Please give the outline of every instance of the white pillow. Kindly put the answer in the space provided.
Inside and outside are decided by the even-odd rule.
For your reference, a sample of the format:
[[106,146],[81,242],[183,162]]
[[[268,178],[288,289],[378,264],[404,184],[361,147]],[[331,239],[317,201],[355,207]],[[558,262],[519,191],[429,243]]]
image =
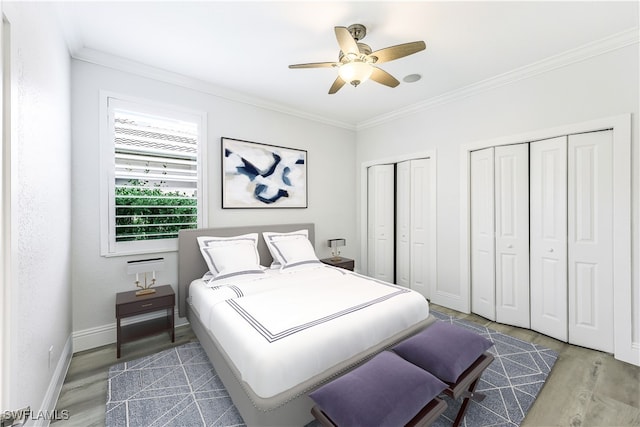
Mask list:
[[234,244],[217,245],[215,244],[201,248],[202,254],[213,276],[210,284],[222,284],[217,282],[227,279],[233,279],[233,281],[245,278],[242,276],[248,276],[261,275],[265,274],[259,263],[258,253],[252,242],[242,241]]
[[251,241],[257,248],[258,238],[258,233],[248,233],[248,234],[226,237],[200,236],[196,238],[200,247],[208,246],[216,244],[224,245],[225,244],[232,244],[241,241]]
[[228,237],[221,237],[201,236],[197,238],[200,250],[207,265],[214,278],[224,272],[227,274],[233,272],[248,270],[257,270],[260,266],[259,254],[257,250],[258,233],[252,233],[243,235]]
[[272,245],[280,260],[282,266],[281,271],[294,267],[305,266],[320,264],[320,262],[316,255],[314,250],[309,240],[301,238],[295,239],[284,239],[272,241]]
[[273,246],[273,242],[278,241],[294,239],[301,239],[308,240],[308,229],[302,229],[300,230],[286,233],[278,232],[263,232],[263,237],[268,248],[272,256],[273,260],[270,268],[279,268],[283,263],[278,253]]

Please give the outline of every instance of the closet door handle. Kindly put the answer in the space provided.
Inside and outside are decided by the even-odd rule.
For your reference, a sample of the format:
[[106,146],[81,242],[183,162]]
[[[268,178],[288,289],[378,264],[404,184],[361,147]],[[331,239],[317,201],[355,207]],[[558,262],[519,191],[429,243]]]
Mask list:
[[552,249],[551,247],[548,251],[548,252],[553,253],[554,251],[553,247]]

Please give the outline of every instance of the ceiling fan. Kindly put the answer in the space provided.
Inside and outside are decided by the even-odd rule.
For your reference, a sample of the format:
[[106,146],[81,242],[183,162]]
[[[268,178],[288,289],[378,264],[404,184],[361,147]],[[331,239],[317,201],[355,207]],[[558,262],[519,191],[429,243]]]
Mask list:
[[367,45],[360,42],[366,35],[366,26],[359,24],[354,24],[348,27],[337,26],[334,28],[340,51],[337,62],[325,62],[289,65],[289,69],[308,68],[337,68],[339,74],[329,90],[329,94],[334,94],[347,83],[357,86],[364,81],[370,78],[379,83],[393,88],[399,85],[399,80],[375,65],[404,57],[426,49],[425,41],[417,41],[389,47],[374,51]]

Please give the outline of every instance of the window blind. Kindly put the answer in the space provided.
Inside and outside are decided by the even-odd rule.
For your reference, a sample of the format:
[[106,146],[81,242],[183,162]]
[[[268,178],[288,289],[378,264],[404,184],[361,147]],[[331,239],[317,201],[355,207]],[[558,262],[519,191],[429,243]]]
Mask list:
[[181,228],[197,228],[198,208],[197,198],[198,176],[198,124],[174,119],[118,109],[114,109],[115,185],[115,242],[176,238]]

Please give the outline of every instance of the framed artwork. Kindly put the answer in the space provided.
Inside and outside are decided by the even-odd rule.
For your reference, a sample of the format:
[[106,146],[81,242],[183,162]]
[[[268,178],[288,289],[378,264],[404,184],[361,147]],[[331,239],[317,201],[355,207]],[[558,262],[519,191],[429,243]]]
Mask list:
[[307,208],[307,151],[223,137],[221,138],[222,154],[222,208]]

